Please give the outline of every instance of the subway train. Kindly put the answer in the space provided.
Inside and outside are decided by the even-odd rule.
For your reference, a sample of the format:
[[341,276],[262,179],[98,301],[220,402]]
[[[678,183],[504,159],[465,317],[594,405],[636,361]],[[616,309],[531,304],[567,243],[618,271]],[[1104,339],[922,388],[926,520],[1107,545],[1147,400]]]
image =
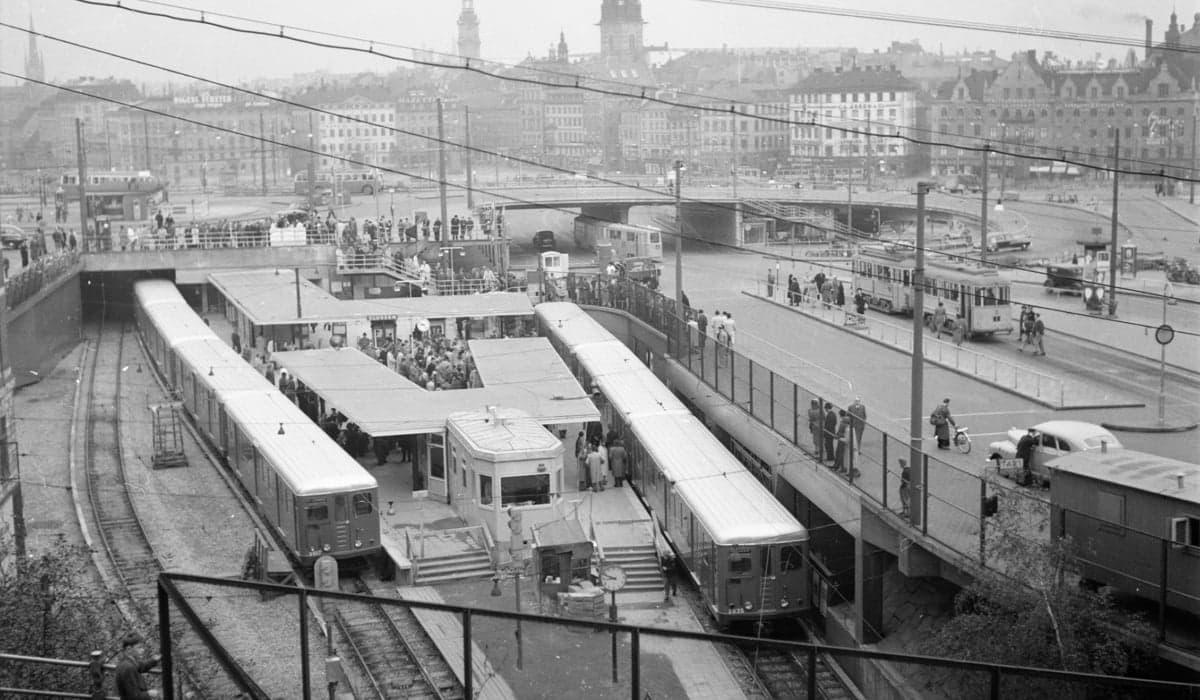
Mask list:
[[809,535],[805,527],[735,458],[634,353],[579,307],[570,303],[542,303],[534,308],[541,334],[547,337],[582,384],[599,392],[598,403],[607,427],[621,433],[628,451],[630,483],[698,588],[717,623],[725,628],[732,623],[759,622],[801,615],[810,609]]
[[207,439],[214,445],[294,559],[307,566],[326,553],[347,564],[372,565],[382,553],[377,480],[236,352],[216,336],[208,325],[190,308],[173,283],[165,280],[138,281],[134,290],[138,330],[154,363]]

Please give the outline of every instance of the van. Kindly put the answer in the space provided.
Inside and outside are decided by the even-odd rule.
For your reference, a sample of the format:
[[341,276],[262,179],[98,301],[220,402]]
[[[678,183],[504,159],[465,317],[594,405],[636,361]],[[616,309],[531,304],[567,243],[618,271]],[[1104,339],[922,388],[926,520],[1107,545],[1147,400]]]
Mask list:
[[534,247],[539,253],[556,250],[556,242],[554,232],[549,230],[540,230],[534,234],[532,241]]

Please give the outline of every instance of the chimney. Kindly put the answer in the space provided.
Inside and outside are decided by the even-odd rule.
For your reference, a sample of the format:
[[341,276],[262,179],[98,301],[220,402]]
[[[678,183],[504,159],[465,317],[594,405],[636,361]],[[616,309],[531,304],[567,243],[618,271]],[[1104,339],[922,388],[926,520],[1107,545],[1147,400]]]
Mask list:
[[1145,18],[1145,59],[1149,60],[1151,51],[1153,39],[1153,20],[1150,18]]
[[1108,451],[1108,445],[1107,440],[1102,439],[1101,442],[1101,453],[1105,455]]
[[1177,486],[1180,490],[1184,488],[1184,478],[1185,476],[1183,472],[1177,472],[1175,475]]

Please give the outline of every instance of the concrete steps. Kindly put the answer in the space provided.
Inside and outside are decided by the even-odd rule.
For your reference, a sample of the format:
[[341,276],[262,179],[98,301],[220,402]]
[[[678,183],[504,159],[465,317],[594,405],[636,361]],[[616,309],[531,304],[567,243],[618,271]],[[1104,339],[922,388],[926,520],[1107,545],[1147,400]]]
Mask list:
[[614,545],[605,545],[603,549],[603,566],[617,565],[626,572],[627,582],[623,591],[661,591],[663,587],[663,579],[654,544],[620,546]]
[[425,558],[418,561],[415,585],[427,585],[467,579],[490,578],[496,570],[486,549],[473,551]]

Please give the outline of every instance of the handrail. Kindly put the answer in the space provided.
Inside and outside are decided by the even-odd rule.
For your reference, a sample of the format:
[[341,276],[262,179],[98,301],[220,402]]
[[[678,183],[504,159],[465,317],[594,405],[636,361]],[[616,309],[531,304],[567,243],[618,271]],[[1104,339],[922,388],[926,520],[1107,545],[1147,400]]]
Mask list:
[[282,235],[277,231],[274,235],[270,229],[259,227],[243,229],[235,229],[231,226],[222,229],[176,228],[173,234],[150,234],[129,240],[121,233],[115,232],[107,236],[88,235],[82,240],[82,253],[109,253],[151,251],[203,250],[241,248],[299,247],[309,245],[329,245],[337,243],[336,233],[323,227],[309,227],[305,232],[302,240],[295,234]]

